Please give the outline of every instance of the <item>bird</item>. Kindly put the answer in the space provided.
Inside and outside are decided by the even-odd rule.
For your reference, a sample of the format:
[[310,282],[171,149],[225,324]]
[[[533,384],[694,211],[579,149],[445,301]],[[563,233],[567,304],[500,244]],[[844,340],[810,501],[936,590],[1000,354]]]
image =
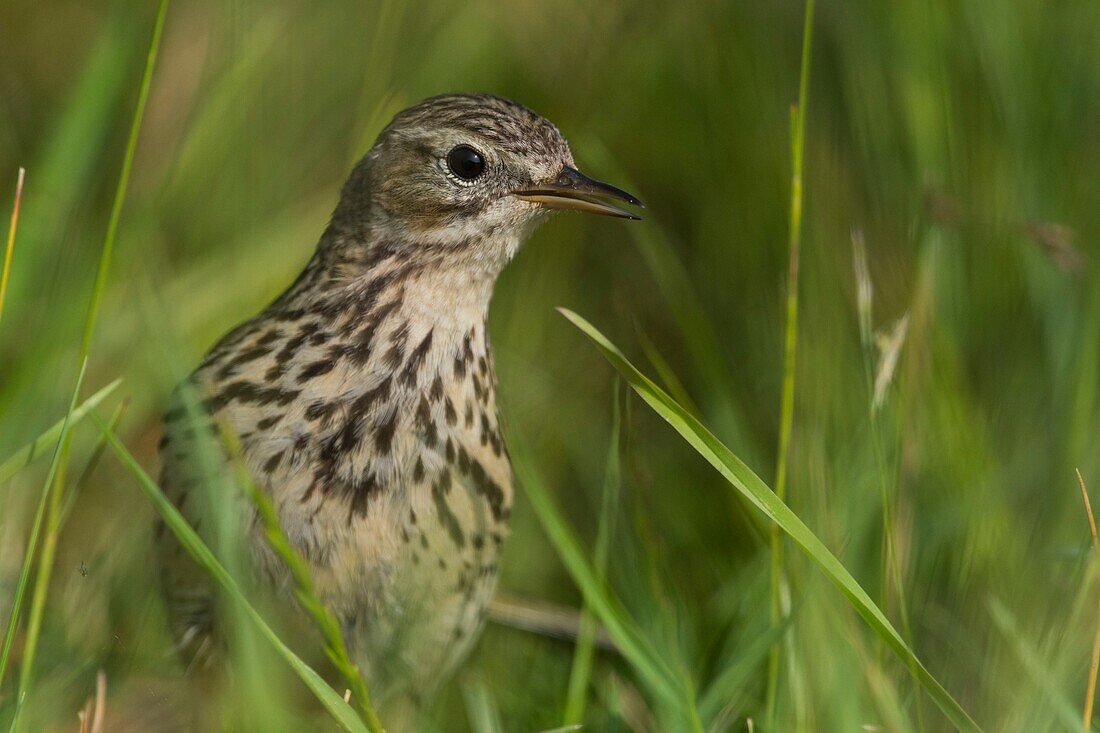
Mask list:
[[[419,710],[464,658],[482,628],[485,608],[495,586],[513,504],[513,477],[501,427],[486,316],[497,277],[536,227],[555,211],[572,210],[628,219],[641,217],[620,205],[643,206],[635,196],[579,172],[566,139],[552,122],[522,105],[494,95],[461,93],[431,97],[396,114],[348,177],[312,256],[295,281],[266,308],[222,337],[175,392],[163,422],[161,483],[183,516],[200,529],[215,522],[197,487],[226,468],[224,448],[214,461],[196,458],[202,436],[220,425],[239,438],[239,460],[271,502],[284,533],[311,573],[317,594],[335,618],[381,712]],[[218,637],[212,584],[170,537],[161,531],[158,554],[170,623],[180,647],[210,649]],[[245,504],[236,514],[252,575],[264,587],[289,599],[293,585],[284,563],[268,548],[254,510]]]

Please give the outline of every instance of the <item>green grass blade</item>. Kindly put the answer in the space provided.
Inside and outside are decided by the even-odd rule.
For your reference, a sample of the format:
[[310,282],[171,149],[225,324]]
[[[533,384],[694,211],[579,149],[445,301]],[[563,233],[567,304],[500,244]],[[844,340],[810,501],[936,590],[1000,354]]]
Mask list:
[[[788,261],[783,368],[774,490],[781,502],[786,500],[788,462],[793,423],[798,332],[799,279],[803,198],[803,162],[806,110],[810,64],[814,0],[805,0],[798,101],[791,113],[791,178],[788,232]],[[781,589],[783,578],[782,544],[778,527],[773,526],[770,537],[771,558],[770,611],[772,626],[778,626],[782,620]],[[778,641],[770,650],[766,694],[765,713],[766,729],[774,729],[779,677],[780,651]]]
[[147,54],[138,97],[132,119],[120,172],[104,238],[82,336],[80,353],[83,357],[88,354],[101,299],[106,283],[119,221],[128,185],[139,132],[150,87],[168,6],[168,0],[160,0]]
[[108,397],[121,383],[122,379],[117,379],[98,391],[86,400],[69,415],[59,420],[42,434],[7,458],[0,466],[0,484],[2,484],[47,452],[50,446],[55,446],[68,421],[74,427]]
[[26,695],[23,693],[18,696],[14,714],[9,727],[9,733],[14,733],[17,729],[25,700]]
[[664,658],[608,589],[593,566],[588,561],[577,538],[553,502],[550,492],[520,446],[512,446],[513,467],[540,523],[566,568],[583,595],[586,604],[603,624],[622,655],[654,694],[681,710],[686,719],[698,722],[694,707],[689,708],[685,701],[691,699],[690,691],[685,691],[683,678]]
[[[606,464],[594,560],[599,579],[605,578],[611,537],[614,533],[613,526],[614,511],[617,507],[621,481],[620,448],[622,418],[619,401],[620,386],[617,381],[614,393],[612,432]],[[595,648],[596,620],[587,607],[582,610],[580,619],[572,666],[568,683],[563,725],[579,724],[583,718],[588,685]]]
[[[139,131],[146,103],[168,6],[168,0],[160,0],[149,46],[138,97],[132,119],[121,169],[110,213],[90,298],[80,346],[81,382],[86,365],[100,302],[105,288],[123,203],[127,189]],[[56,461],[59,468],[46,490],[46,529],[30,613],[19,683],[20,693],[28,691],[33,671],[33,664],[53,566],[60,524],[61,502],[65,468],[70,446],[70,432],[64,431],[59,448],[60,460]]]
[[187,521],[171,503],[133,456],[101,420],[93,418],[118,458],[137,480],[138,485],[184,549],[211,578],[217,582],[253,622],[261,634],[273,647],[343,728],[353,733],[370,733],[351,707],[310,667],[297,656],[277,635],[248,600],[230,573],[225,569]]
[[[62,440],[61,457],[53,485],[49,490],[49,497],[43,538],[34,590],[29,611],[19,683],[21,693],[29,693],[36,653],[59,536],[67,512],[64,507],[73,503],[86,477],[95,467],[105,447],[105,442],[101,436],[81,476],[66,497],[65,490],[69,447],[71,440],[71,429]],[[122,400],[111,415],[110,424],[113,431],[126,407],[126,400]]]
[[325,644],[326,654],[341,675],[351,693],[360,717],[372,733],[383,733],[383,728],[375,712],[366,686],[360,671],[351,660],[337,620],[317,596],[312,578],[308,568],[283,531],[271,500],[254,482],[242,458],[238,440],[222,426],[222,436],[235,471],[238,485],[249,498],[264,528],[264,533],[269,545],[289,569],[295,585],[295,595],[300,605],[318,629]]
[[904,663],[911,666],[920,683],[955,726],[964,731],[980,731],[979,727],[923,665],[879,608],[838,559],[784,502],[750,469],[695,418],[634,367],[619,350],[585,319],[566,309],[559,311],[588,337],[645,402],[664,419],[737,490],[788,535],[825,574],[828,579],[843,593],[855,610]]
[[[45,515],[48,498],[61,462],[63,452],[62,448],[67,439],[73,423],[72,419],[80,390],[83,384],[87,363],[85,358],[78,376],[72,395],[67,413],[62,422],[50,467],[46,476],[28,539],[18,579],[6,630],[0,654],[0,683],[2,683],[18,623],[22,603],[28,582],[34,554]],[[20,695],[21,700],[25,692],[21,684]]]

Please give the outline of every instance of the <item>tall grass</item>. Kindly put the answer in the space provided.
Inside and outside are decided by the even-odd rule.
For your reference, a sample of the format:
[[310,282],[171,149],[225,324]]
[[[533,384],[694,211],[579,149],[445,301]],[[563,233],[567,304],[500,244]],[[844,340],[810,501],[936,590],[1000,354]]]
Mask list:
[[[83,329],[78,358],[82,365],[70,412],[74,407],[87,363],[100,302],[105,289],[120,216],[127,189],[134,154],[168,6],[167,0],[161,0],[153,29],[138,97],[131,124],[121,169],[101,250]],[[70,448],[70,433],[63,429],[55,464],[57,468],[52,477],[52,484],[46,488],[45,530],[27,625],[18,689],[21,697],[27,693],[32,677],[39,635],[54,563],[60,526],[62,499]],[[28,545],[26,564],[33,558],[35,546]]]
[[591,339],[643,400],[668,422],[743,495],[798,544],[847,598],[876,634],[914,671],[918,679],[955,726],[961,731],[980,731],[979,727],[923,665],[877,606],[842,564],[788,507],[742,462],[697,420],[636,369],[617,348],[589,323],[574,313],[563,311],[564,315]]
[[[11,649],[15,640],[17,627],[38,541],[49,502],[50,491],[61,464],[63,449],[73,422],[72,417],[79,392],[83,382],[86,366],[86,361],[81,367],[73,392],[69,408],[61,426],[52,458],[34,515],[23,556],[19,574],[10,606],[7,625],[0,650],[0,681],[2,683],[7,666]],[[21,705],[26,695],[25,681],[21,675],[17,698]]]
[[[788,256],[783,361],[783,373],[774,490],[781,503],[787,501],[787,480],[790,445],[793,429],[798,326],[799,282],[803,201],[803,164],[805,141],[806,110],[808,95],[812,42],[814,0],[807,0],[805,4],[797,103],[791,108],[790,143],[791,166],[790,207],[788,226]],[[770,612],[773,626],[781,625],[783,613],[783,569],[781,535],[778,526],[773,526],[770,534],[771,568]],[[780,647],[777,641],[769,653],[765,724],[769,730],[774,729],[779,680]]]
[[115,454],[136,479],[139,487],[183,547],[201,568],[210,575],[239,607],[265,638],[344,729],[352,733],[382,731],[376,719],[372,719],[369,727],[360,721],[347,703],[311,668],[307,665],[281,640],[247,599],[238,582],[220,562],[195,531],[112,432],[100,421],[99,426]]

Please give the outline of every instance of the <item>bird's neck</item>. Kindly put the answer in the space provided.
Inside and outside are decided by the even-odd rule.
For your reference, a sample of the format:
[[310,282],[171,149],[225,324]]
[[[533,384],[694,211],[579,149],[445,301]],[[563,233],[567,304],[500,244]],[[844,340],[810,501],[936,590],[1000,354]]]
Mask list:
[[[372,352],[360,361],[365,369],[375,369],[384,364],[391,344],[399,344],[406,351],[428,339],[425,375],[436,365],[447,372],[456,354],[470,348],[488,357],[485,323],[495,281],[504,263],[465,251],[461,242],[435,246],[398,243],[377,234],[366,241],[336,236],[331,231],[327,233],[312,261],[279,305],[285,310],[301,309],[322,314],[334,332],[361,342]],[[497,246],[514,246],[504,241]]]

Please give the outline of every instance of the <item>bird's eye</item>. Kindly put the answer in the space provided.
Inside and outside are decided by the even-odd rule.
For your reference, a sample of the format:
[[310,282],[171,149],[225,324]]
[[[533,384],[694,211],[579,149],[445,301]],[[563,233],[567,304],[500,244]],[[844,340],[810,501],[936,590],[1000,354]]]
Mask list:
[[485,163],[483,156],[475,149],[466,145],[459,145],[450,151],[447,156],[447,163],[450,170],[455,176],[466,181],[471,181],[477,178],[484,171]]

